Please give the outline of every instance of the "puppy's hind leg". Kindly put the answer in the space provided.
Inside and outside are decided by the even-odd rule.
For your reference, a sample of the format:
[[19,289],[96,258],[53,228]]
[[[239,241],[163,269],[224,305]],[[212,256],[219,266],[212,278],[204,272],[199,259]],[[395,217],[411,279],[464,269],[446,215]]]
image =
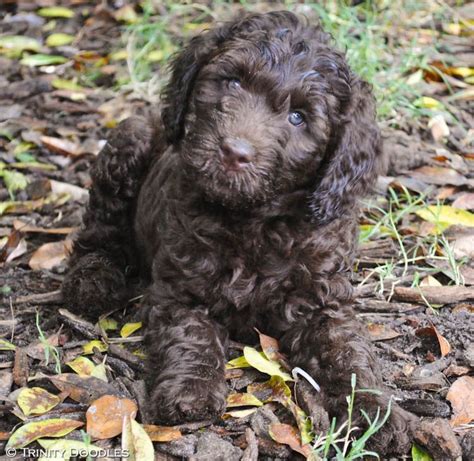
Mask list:
[[158,150],[160,124],[156,121],[138,117],[132,117],[119,124],[111,133],[107,144],[99,154],[91,172],[92,184],[89,203],[83,219],[83,226],[75,242],[69,264],[70,268],[62,286],[63,297],[67,307],[76,312],[91,317],[96,317],[107,310],[122,307],[131,295],[127,282],[136,269],[136,253],[133,234],[133,220],[136,200],[147,169],[153,156]]

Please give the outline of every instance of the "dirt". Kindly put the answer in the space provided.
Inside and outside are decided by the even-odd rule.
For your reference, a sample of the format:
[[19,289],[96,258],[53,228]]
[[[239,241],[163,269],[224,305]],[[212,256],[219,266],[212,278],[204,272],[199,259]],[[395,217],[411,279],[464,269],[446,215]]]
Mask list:
[[[37,162],[56,166],[54,170],[30,167],[20,170],[28,177],[29,186],[15,192],[15,206],[0,216],[0,238],[9,237],[0,253],[0,337],[15,344],[17,352],[0,350],[0,453],[4,451],[8,435],[20,421],[13,413],[15,390],[26,384],[23,378],[37,376],[35,383],[55,392],[55,387],[38,374],[55,374],[54,362],[26,356],[20,364],[20,350],[28,350],[41,336],[36,324],[37,312],[44,337],[48,338],[58,333],[55,345],[60,352],[63,372],[69,371],[64,364],[80,353],[83,345],[100,336],[94,326],[77,322],[58,312],[63,306],[54,293],[43,298],[34,296],[58,290],[67,267],[66,252],[52,268],[33,270],[30,265],[31,258],[41,246],[74,237],[74,229],[80,226],[85,200],[51,200],[51,180],[79,187],[84,192],[90,185],[89,169],[104,142],[109,128],[132,113],[143,113],[151,104],[134,93],[118,88],[118,79],[126,73],[126,63],[107,60],[108,53],[115,51],[124,27],[115,15],[123,1],[115,5],[78,0],[65,3],[78,13],[72,19],[58,19],[55,31],[75,35],[76,41],[53,52],[74,59],[67,64],[57,66],[29,67],[0,54],[0,161],[9,164],[16,163],[15,148],[20,143],[32,143],[27,149]],[[381,292],[375,275],[360,289],[360,284],[375,267],[401,258],[396,239],[381,236],[362,245],[354,283],[361,294],[357,306],[358,316],[367,325],[373,325],[370,334],[381,363],[384,380],[402,406],[423,418],[441,418],[440,426],[450,433],[453,409],[446,397],[451,385],[462,376],[474,376],[474,295],[460,302],[429,307],[425,302],[413,303],[400,302],[392,298],[392,283],[410,287],[417,273],[433,274],[442,286],[454,283],[442,263],[428,259],[404,272],[399,264]],[[472,97],[450,100],[450,109],[458,121],[443,142],[435,142],[426,117],[417,120],[406,118],[396,123],[382,122],[390,163],[389,176],[380,181],[379,190],[385,193],[389,184],[400,190],[403,185],[414,194],[423,192],[432,204],[441,196],[450,204],[474,189],[472,145],[465,140],[472,139]],[[156,460],[170,460],[186,458],[197,460],[234,459],[263,459],[297,459],[289,447],[274,442],[268,434],[269,423],[280,421],[295,425],[289,412],[276,403],[268,403],[249,416],[180,426],[182,437],[177,440],[155,443]],[[137,401],[141,419],[147,422],[143,361],[132,353],[140,350],[140,330],[137,342],[125,343],[126,348],[110,346],[107,360],[109,381],[116,390]],[[12,34],[44,39],[47,19],[36,15],[38,6],[53,6],[53,0],[9,1],[0,7],[0,37]],[[461,446],[464,460],[473,459],[474,434],[471,423],[454,427],[455,439],[447,442],[448,448],[436,445],[443,435],[430,442],[434,459],[453,459]],[[452,65],[472,66],[472,51],[467,48],[470,37],[443,35],[436,47],[441,55],[457,47],[460,56]],[[400,222],[400,230],[417,255],[426,255],[427,244],[418,237],[426,225],[412,216]],[[266,378],[251,368],[229,372],[229,384],[233,390],[244,392],[248,384]],[[54,84],[54,78],[84,80],[84,75],[97,73],[93,86],[80,91],[59,89]],[[16,220],[41,229],[73,228],[69,234],[48,234],[41,230],[32,231],[14,230]],[[430,96],[444,100],[450,96],[445,84],[431,81]],[[472,242],[470,252],[464,254],[465,286],[472,286]],[[57,413],[62,415],[75,411],[84,417],[84,408],[67,400]],[[131,307],[126,313],[113,313],[120,326],[135,316]],[[12,200],[9,191],[0,184],[0,204]],[[418,170],[425,166],[455,170],[457,177],[446,176],[445,170]],[[91,356],[96,365],[105,358],[105,354],[97,351]],[[441,351],[439,335],[449,344],[450,351]],[[104,441],[104,446],[118,446],[119,441]],[[234,357],[242,353],[238,346],[231,351]],[[80,431],[74,431],[70,437],[81,439]],[[368,223],[366,211],[361,218],[361,224]],[[49,253],[42,263],[47,264],[53,256]],[[473,210],[472,198],[464,208]],[[53,144],[45,136],[57,139]]]

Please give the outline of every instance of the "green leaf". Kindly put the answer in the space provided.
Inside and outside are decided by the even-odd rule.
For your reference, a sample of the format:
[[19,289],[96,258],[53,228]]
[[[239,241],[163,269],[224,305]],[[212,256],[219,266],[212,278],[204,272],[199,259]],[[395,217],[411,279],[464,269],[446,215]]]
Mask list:
[[23,58],[20,62],[22,65],[31,66],[29,67],[42,66],[49,65],[62,64],[68,61],[68,59],[62,56],[56,55],[34,54],[36,55],[30,55]]
[[411,452],[412,460],[415,461],[433,461],[433,458],[422,448],[416,444],[413,444]]
[[19,190],[24,190],[28,183],[26,176],[19,172],[5,169],[0,171],[0,176],[2,176],[6,187],[9,193],[11,198],[14,199],[14,193]]
[[36,52],[42,47],[39,41],[33,38],[25,36],[13,35],[10,36],[0,36],[0,49],[4,49],[8,51],[12,51],[18,54],[26,50]]
[[56,7],[47,7],[39,9],[37,13],[39,16],[51,18],[72,18],[74,15],[74,11],[68,8],[59,6],[54,6]]
[[50,35],[49,35],[46,40],[46,45],[50,46],[51,47],[57,47],[67,45],[73,42],[75,37],[71,35],[62,33],[54,33]]
[[99,321],[99,326],[105,331],[110,331],[117,330],[118,328],[118,323],[115,319],[108,317],[104,318]]
[[30,422],[24,425],[15,431],[9,439],[6,448],[22,448],[34,441],[44,437],[63,437],[75,429],[84,425],[83,422],[60,418],[55,418],[46,420]]
[[0,350],[3,351],[14,351],[16,348],[16,346],[10,342],[4,339],[0,339]]
[[57,78],[56,78],[52,80],[52,86],[57,89],[64,89],[74,91],[84,91],[82,90],[86,89],[75,82],[76,81]]
[[293,380],[290,375],[281,370],[281,366],[277,362],[271,361],[262,356],[262,354],[252,347],[246,346],[244,349],[244,356],[246,360],[250,365],[263,373],[267,374],[271,376],[277,376],[281,377],[284,381],[291,381]]

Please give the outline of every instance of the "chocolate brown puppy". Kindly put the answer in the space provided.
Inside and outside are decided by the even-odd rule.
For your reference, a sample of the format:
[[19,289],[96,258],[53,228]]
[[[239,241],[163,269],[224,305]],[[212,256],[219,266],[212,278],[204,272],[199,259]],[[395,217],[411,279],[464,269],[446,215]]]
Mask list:
[[[164,92],[161,116],[129,119],[116,129],[95,163],[90,201],[62,290],[69,306],[95,317],[108,308],[124,306],[133,293],[133,280],[139,279],[143,287],[150,398],[156,420],[167,424],[218,417],[224,410],[227,391],[224,370],[227,337],[242,341],[255,340],[254,328],[278,338],[292,365],[301,367],[321,383],[323,401],[329,414],[344,420],[352,373],[356,373],[358,388],[382,389],[382,382],[371,347],[354,315],[350,277],[357,241],[358,200],[369,192],[383,166],[382,146],[370,86],[351,71],[343,54],[335,49],[328,33],[287,11],[251,15],[225,23],[194,38],[173,60],[171,78]],[[394,404],[389,420],[373,442],[379,453],[405,453],[410,446],[410,415]],[[372,415],[386,411],[389,395],[358,395],[357,423],[363,424],[360,408]]]

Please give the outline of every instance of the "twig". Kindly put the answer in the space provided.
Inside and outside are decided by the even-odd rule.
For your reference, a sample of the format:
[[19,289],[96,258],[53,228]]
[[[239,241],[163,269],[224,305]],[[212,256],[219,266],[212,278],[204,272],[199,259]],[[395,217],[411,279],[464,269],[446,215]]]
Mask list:
[[395,287],[394,296],[397,299],[402,301],[423,303],[424,299],[423,298],[431,304],[448,304],[461,302],[465,301],[474,300],[474,287],[452,286],[425,286],[423,287],[412,288],[406,287]]
[[20,296],[13,300],[13,305],[26,304],[52,304],[59,303],[63,302],[62,294],[60,290],[56,290],[51,292],[28,295],[24,296]]

